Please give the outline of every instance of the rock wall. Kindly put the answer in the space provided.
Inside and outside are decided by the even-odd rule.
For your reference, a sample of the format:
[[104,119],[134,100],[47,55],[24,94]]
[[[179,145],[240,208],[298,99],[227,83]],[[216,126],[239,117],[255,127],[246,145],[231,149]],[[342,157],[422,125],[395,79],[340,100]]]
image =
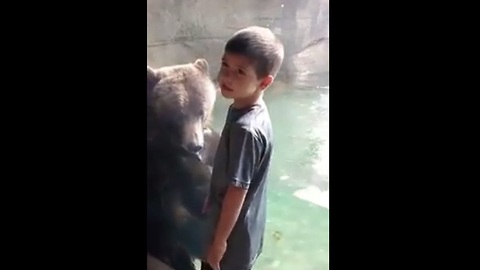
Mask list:
[[311,88],[328,85],[328,36],[329,0],[268,0],[264,1],[252,0],[213,0],[209,1],[189,0],[147,0],[147,64],[155,67],[192,61],[197,58],[202,57],[207,59],[211,65],[212,76],[217,73],[225,41],[236,31],[246,26],[255,25],[267,27],[273,30],[285,44],[286,59],[279,75],[279,80],[302,87]]

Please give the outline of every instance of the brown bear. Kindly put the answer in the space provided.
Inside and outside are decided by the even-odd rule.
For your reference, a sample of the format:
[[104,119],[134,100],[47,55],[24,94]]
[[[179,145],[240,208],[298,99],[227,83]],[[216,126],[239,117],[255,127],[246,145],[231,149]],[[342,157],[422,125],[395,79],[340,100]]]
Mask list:
[[[209,69],[208,62],[203,59],[199,59],[192,63],[165,67],[155,70],[147,66],[147,140],[160,142],[164,144],[169,143],[178,144],[186,150],[197,153],[202,149],[203,143],[203,128],[208,126],[213,108],[216,98],[216,88],[209,76]],[[162,136],[169,141],[155,139]],[[170,132],[165,133],[166,129]]]
[[[202,220],[202,207],[208,192],[211,173],[209,166],[213,165],[214,150],[220,136],[209,128],[210,119],[216,97],[217,88],[209,76],[209,66],[206,60],[198,59],[193,63],[170,66],[154,69],[147,65],[147,253],[174,268],[180,270],[195,270],[191,252],[195,247],[185,247],[185,245],[198,246],[199,239],[192,228]],[[194,237],[188,239],[184,238],[190,234]]]

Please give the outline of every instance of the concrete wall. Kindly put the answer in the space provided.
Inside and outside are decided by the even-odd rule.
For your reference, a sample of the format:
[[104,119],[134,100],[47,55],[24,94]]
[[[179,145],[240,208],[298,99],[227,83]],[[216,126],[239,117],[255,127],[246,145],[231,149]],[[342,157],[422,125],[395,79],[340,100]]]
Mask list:
[[190,0],[147,0],[147,63],[155,67],[192,61],[200,57],[206,58],[212,66],[212,75],[216,73],[219,67],[220,59],[225,41],[236,31],[246,26],[257,25],[268,27],[278,34],[285,45],[287,55],[279,79],[313,88],[320,77],[328,71],[328,20],[329,0],[269,0],[265,1],[251,0],[212,0],[208,1]]

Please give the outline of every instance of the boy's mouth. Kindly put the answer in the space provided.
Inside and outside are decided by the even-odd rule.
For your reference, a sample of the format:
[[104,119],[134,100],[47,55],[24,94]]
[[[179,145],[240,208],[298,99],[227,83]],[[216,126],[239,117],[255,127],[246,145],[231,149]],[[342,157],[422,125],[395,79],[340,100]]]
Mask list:
[[223,90],[229,92],[233,92],[233,89],[232,89],[228,87],[224,84],[221,84],[222,91]]

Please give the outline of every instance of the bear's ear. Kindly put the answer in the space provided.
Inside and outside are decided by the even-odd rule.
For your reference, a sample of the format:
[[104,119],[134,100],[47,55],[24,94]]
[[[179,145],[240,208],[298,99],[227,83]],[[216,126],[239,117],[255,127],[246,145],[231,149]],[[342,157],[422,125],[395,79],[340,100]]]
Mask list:
[[147,65],[147,80],[156,79],[157,76],[155,70]]
[[207,74],[209,73],[209,65],[206,59],[200,58],[201,59],[197,59],[194,63],[195,67],[197,67],[202,73]]
[[157,74],[152,68],[147,65],[147,88],[148,88],[158,83],[159,79],[160,80],[158,75]]

